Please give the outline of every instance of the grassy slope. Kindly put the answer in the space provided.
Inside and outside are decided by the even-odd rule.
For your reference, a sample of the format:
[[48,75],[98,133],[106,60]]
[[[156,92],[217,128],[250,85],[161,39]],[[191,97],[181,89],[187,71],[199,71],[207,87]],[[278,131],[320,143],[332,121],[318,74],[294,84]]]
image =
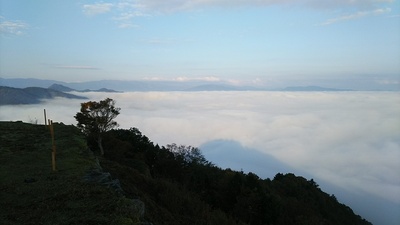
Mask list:
[[[139,197],[145,203],[146,211],[144,218],[159,225],[180,224],[215,224],[222,225],[247,224],[246,216],[240,216],[241,220],[234,219],[237,213],[253,215],[255,211],[249,206],[260,203],[260,196],[264,199],[259,215],[266,215],[277,216],[276,224],[370,224],[354,215],[350,208],[339,203],[334,199],[316,187],[311,187],[308,180],[290,175],[278,175],[271,181],[260,181],[256,175],[252,176],[237,172],[210,167],[174,170],[179,161],[169,160],[161,149],[155,146],[145,137],[127,136],[127,140],[111,140],[108,147],[115,146],[110,151],[114,159],[105,157],[101,159],[102,167],[120,180],[127,197],[134,198]],[[137,214],[133,212],[131,203],[125,198],[119,197],[112,191],[99,184],[83,182],[84,175],[97,165],[94,156],[87,151],[87,144],[77,127],[55,124],[57,152],[57,172],[51,171],[51,140],[49,130],[43,126],[16,122],[0,122],[0,224],[127,224],[140,224]],[[154,161],[159,176],[151,177],[148,166],[144,162],[146,158]],[[174,175],[174,171],[182,174],[182,183],[161,175]],[[208,203],[201,197],[205,193],[212,194],[213,204]],[[200,192],[196,193],[197,188],[188,186],[202,184]],[[231,205],[228,200],[236,199]],[[153,158],[153,153],[161,155]],[[131,146],[127,141],[133,139]],[[233,193],[238,186],[238,193]],[[209,181],[205,187],[205,180]],[[169,173],[160,173],[165,170]]]
[[53,172],[51,168],[51,143],[50,132],[42,125],[35,125],[18,122],[0,122],[0,224],[125,224],[134,224],[138,219],[126,212],[124,205],[124,199],[116,196],[112,191],[98,184],[84,182],[82,178],[86,172],[95,166],[95,159],[87,150],[86,142],[75,127],[58,124],[54,126],[57,151],[57,171]]

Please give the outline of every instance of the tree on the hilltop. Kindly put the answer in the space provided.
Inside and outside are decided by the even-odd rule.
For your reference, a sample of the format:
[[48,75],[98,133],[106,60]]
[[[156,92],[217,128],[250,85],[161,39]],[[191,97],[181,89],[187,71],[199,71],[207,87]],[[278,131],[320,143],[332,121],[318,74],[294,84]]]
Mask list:
[[175,155],[175,157],[181,160],[186,163],[191,164],[196,164],[205,165],[210,164],[205,158],[202,154],[199,148],[194,147],[190,146],[180,145],[179,146],[174,143],[172,144],[167,145],[167,149]]
[[102,144],[102,134],[116,127],[118,127],[118,123],[114,120],[119,114],[120,108],[115,108],[115,100],[108,98],[104,100],[99,101],[101,102],[92,101],[81,103],[81,107],[80,111],[74,117],[78,122],[77,126],[81,129],[82,132],[89,136],[95,137],[102,156],[104,152]]

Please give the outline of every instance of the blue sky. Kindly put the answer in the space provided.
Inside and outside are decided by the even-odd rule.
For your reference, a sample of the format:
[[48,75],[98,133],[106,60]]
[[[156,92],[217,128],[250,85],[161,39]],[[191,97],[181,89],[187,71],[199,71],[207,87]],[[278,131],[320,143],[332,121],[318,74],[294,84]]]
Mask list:
[[246,0],[176,0],[172,1],[158,0],[73,1],[51,0],[28,1],[16,0],[10,1],[0,0],[1,35],[0,44],[0,76],[4,78],[35,78],[60,80],[70,82],[106,79],[133,80],[141,79],[154,80],[178,80],[199,79],[215,81],[223,80],[238,84],[270,85],[283,80],[303,81],[306,85],[318,80],[338,80],[343,83],[366,79],[381,85],[399,85],[400,75],[400,4],[398,0]]

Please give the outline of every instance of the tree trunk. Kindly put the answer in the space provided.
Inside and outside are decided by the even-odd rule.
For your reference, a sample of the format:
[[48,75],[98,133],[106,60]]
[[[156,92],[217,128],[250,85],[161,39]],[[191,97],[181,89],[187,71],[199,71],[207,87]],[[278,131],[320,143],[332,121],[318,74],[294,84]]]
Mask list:
[[97,144],[98,142],[98,146],[100,150],[100,155],[103,156],[104,154],[104,152],[102,144],[102,138],[100,134],[98,137]]

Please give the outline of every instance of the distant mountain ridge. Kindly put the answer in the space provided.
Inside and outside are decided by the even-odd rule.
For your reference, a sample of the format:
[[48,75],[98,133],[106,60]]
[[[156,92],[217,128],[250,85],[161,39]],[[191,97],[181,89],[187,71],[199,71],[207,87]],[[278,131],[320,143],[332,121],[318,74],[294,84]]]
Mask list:
[[71,83],[53,80],[27,79],[18,78],[16,79],[10,79],[0,78],[0,85],[21,88],[32,86],[42,87],[45,88],[50,87],[57,90],[66,92],[73,91],[78,91],[82,90],[82,92],[90,91],[109,92],[138,91],[232,91],[267,90],[249,86],[237,86],[221,81],[214,82],[194,80],[182,81],[164,81],[142,80],[105,80],[81,82],[71,82]]
[[104,88],[101,88],[97,90],[92,90],[88,89],[82,90],[78,90],[71,88],[67,87],[67,86],[55,83],[49,87],[47,88],[63,92],[70,92],[74,91],[79,92],[104,92],[117,93],[119,92],[111,89]]
[[329,88],[321,86],[290,86],[283,88],[272,88],[265,86],[256,86],[234,85],[226,81],[213,81],[195,80],[177,81],[167,80],[163,81],[157,80],[104,80],[81,82],[65,82],[53,80],[47,80],[18,78],[10,79],[0,78],[0,86],[6,86],[18,88],[22,88],[34,86],[38,87],[47,88],[49,87],[56,90],[64,92],[76,91],[83,92],[91,91],[100,92],[112,92],[135,91],[354,91],[350,89],[334,88]]
[[328,88],[317,86],[290,86],[285,88],[281,90],[284,91],[352,91],[354,90],[348,89],[344,89],[332,88]]
[[54,83],[55,84],[53,84],[47,88],[63,92],[69,92],[74,91],[76,90],[63,85]]
[[41,102],[46,99],[51,99],[57,97],[61,97],[71,99],[88,99],[85,97],[79,96],[51,89],[37,87],[17,88],[2,86],[0,86],[0,105],[7,105],[30,104],[37,104]]

